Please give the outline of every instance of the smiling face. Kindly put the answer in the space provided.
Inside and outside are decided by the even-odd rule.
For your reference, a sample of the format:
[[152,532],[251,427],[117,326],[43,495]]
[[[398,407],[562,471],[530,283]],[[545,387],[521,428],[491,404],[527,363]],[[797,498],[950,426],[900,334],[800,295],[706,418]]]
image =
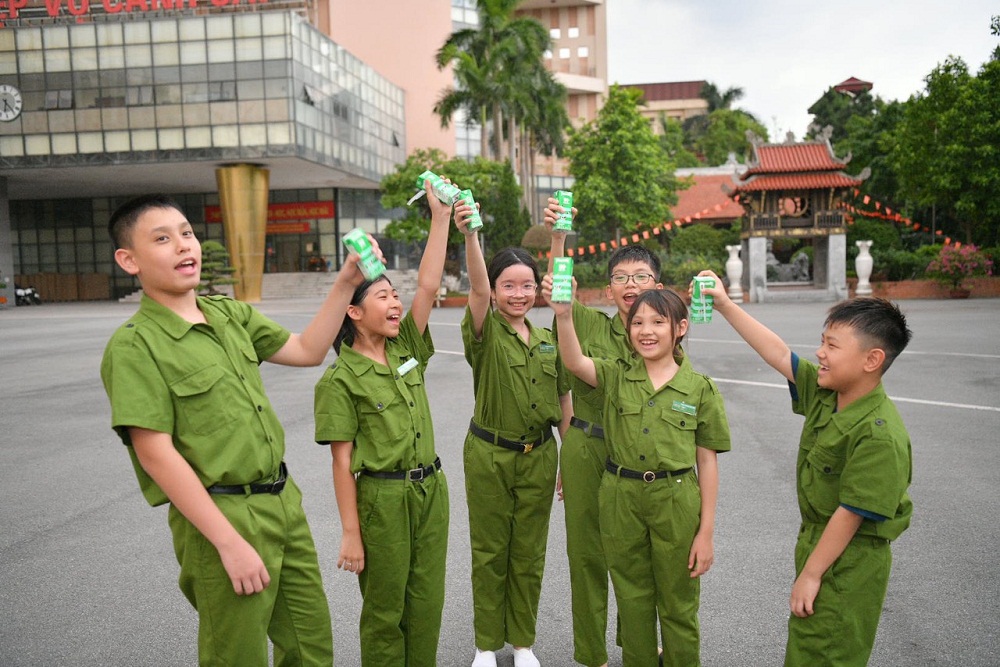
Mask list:
[[534,272],[531,267],[523,264],[514,264],[504,269],[497,278],[491,294],[498,310],[508,321],[513,320],[523,319],[534,305],[537,286]]
[[617,264],[612,271],[610,282],[606,289],[607,297],[614,301],[621,316],[625,318],[638,296],[649,289],[659,289],[663,286],[657,281],[655,273],[648,263],[643,261],[624,261]]
[[661,313],[647,303],[640,303],[629,321],[629,337],[633,348],[643,359],[652,360],[657,360],[673,356],[676,345],[680,338],[687,332],[687,320],[683,319],[676,323],[667,315]]
[[820,345],[816,351],[816,355],[819,366],[817,382],[821,387],[839,392],[848,392],[858,385],[864,377],[870,350],[851,326],[842,324],[830,324],[823,332]]
[[115,254],[116,261],[127,273],[138,277],[145,292],[155,299],[159,295],[169,298],[193,295],[199,286],[201,266],[201,247],[190,224],[182,212],[174,208],[151,208],[142,213],[130,231],[128,247],[119,248]]
[[400,324],[403,314],[403,307],[397,292],[390,282],[384,278],[380,278],[370,285],[361,302],[357,305],[348,306],[348,314],[354,321],[360,334],[369,337],[395,338],[399,333]]

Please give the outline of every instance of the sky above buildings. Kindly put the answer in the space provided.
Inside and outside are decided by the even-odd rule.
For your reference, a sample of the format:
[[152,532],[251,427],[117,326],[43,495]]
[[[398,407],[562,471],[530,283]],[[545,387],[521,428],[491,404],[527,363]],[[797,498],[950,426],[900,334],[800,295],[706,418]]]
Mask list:
[[960,56],[975,74],[1000,41],[990,33],[990,16],[1000,14],[1000,4],[993,0],[843,0],[823,3],[783,0],[607,0],[609,82],[622,84],[698,80],[710,81],[723,90],[738,85],[746,95],[734,105],[751,112],[767,127],[771,140],[782,140],[788,130],[801,140],[812,118],[807,110],[829,87],[853,76],[874,83],[872,93],[886,100],[905,100],[924,89],[924,78],[950,55]]

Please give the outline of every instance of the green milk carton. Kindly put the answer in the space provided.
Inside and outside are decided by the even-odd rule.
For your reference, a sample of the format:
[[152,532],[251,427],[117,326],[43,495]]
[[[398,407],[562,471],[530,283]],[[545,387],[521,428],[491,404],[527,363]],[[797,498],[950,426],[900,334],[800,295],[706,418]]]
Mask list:
[[417,179],[417,186],[422,192],[424,189],[424,182],[428,180],[431,182],[433,193],[443,202],[452,206],[461,196],[461,190],[455,185],[445,182],[445,180],[431,171],[424,171]]
[[385,272],[385,266],[378,258],[366,232],[359,228],[355,228],[344,236],[343,243],[349,252],[359,256],[358,266],[365,278],[370,281],[377,279]]
[[572,301],[573,279],[573,259],[569,257],[561,257],[553,259],[553,279],[551,300],[555,303],[569,303]]
[[469,231],[480,229],[483,225],[482,219],[472,193],[470,189],[460,191],[460,200],[468,204],[472,210],[472,214],[469,219],[468,228]]
[[714,299],[711,295],[704,294],[703,287],[715,287],[715,279],[708,277],[694,277],[693,281],[690,311],[690,323],[707,323],[711,322],[712,318]]
[[553,226],[553,231],[563,231],[568,232],[572,230],[572,221],[573,193],[570,191],[559,190],[554,193],[554,197],[560,206],[565,209]]

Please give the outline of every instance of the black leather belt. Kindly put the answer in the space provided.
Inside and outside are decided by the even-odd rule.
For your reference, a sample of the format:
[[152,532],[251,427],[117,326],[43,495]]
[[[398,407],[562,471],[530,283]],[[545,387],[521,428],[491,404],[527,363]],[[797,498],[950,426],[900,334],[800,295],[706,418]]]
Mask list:
[[587,435],[603,439],[604,437],[604,429],[599,425],[585,421],[574,416],[570,420],[570,426],[575,427],[585,432]]
[[287,480],[288,471],[285,463],[282,461],[279,467],[278,479],[273,482],[263,483],[252,483],[248,485],[214,485],[207,488],[207,491],[211,494],[224,495],[236,495],[259,494],[267,493],[276,495],[281,493]]
[[421,482],[426,478],[440,470],[442,465],[440,458],[436,458],[432,465],[407,470],[395,471],[373,471],[365,469],[361,470],[360,474],[381,479],[406,480],[413,482]]
[[526,454],[531,452],[533,448],[540,446],[553,437],[551,424],[544,428],[542,435],[531,441],[517,441],[504,438],[493,432],[478,426],[474,421],[470,421],[470,425],[469,429],[471,433],[482,440],[502,447],[521,452]]
[[607,471],[618,476],[631,479],[638,479],[650,483],[657,479],[681,476],[691,471],[691,467],[679,470],[669,471],[654,471],[650,470],[642,472],[632,470],[624,468],[615,464],[608,458],[606,464]]

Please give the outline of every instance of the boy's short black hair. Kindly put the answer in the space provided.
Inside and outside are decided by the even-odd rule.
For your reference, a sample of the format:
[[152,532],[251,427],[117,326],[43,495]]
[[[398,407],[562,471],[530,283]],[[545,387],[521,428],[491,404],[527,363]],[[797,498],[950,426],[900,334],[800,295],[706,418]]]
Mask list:
[[659,257],[647,248],[639,244],[622,246],[613,251],[609,259],[607,270],[609,282],[612,274],[617,265],[624,262],[639,262],[648,264],[653,272],[654,281],[659,281],[661,268],[661,262]]
[[832,307],[829,311],[824,326],[843,325],[851,327],[869,348],[881,348],[885,353],[885,359],[881,368],[883,375],[898,355],[906,348],[912,336],[912,332],[907,326],[905,317],[896,304],[884,299],[873,297],[862,297],[844,301]]
[[117,208],[111,216],[108,226],[108,233],[114,243],[116,249],[130,247],[131,243],[131,232],[140,217],[148,210],[155,209],[173,208],[183,213],[178,203],[168,195],[162,194],[149,194],[131,199]]

